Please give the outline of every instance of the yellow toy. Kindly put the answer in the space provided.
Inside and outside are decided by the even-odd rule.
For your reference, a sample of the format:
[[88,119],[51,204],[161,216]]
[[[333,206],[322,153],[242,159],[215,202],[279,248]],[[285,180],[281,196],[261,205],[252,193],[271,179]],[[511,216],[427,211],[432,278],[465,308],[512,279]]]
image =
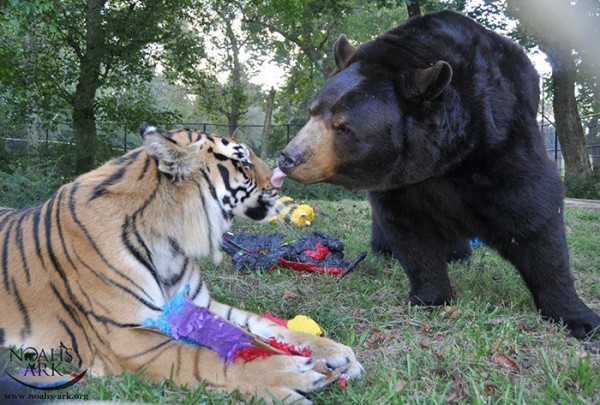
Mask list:
[[288,321],[287,325],[288,329],[302,332],[316,336],[322,336],[325,334],[321,328],[314,320],[307,316],[303,315],[298,315]]
[[291,330],[302,332],[316,336],[324,336],[325,334],[321,327],[311,318],[307,316],[303,315],[298,315],[293,318],[289,320],[284,319],[276,317],[267,310],[263,317],[281,325]]
[[274,205],[273,209],[276,214],[269,219],[269,223],[273,224],[279,221],[281,221],[301,227],[306,226],[310,226],[314,218],[314,211],[311,206],[302,202],[298,205],[292,197],[284,196],[278,199]]

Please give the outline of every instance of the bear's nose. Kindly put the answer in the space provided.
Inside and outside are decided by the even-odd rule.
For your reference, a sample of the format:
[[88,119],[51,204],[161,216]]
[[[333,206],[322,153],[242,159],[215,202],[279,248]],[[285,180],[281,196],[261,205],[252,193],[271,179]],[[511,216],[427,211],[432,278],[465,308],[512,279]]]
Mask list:
[[289,148],[285,148],[280,155],[279,160],[279,167],[283,170],[290,170],[297,166],[300,162],[300,156],[298,152],[294,149]]

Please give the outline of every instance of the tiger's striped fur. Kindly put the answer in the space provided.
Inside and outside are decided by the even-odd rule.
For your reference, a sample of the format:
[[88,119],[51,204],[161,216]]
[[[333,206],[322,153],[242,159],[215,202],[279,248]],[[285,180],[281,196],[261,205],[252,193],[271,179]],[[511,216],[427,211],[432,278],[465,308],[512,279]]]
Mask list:
[[163,304],[187,284],[191,285],[190,295],[196,303],[260,336],[272,336],[311,348],[315,357],[325,359],[330,366],[352,375],[359,375],[362,370],[351,349],[327,339],[290,331],[257,315],[219,303],[212,299],[194,258],[209,255],[217,264],[221,258],[220,243],[234,216],[264,220],[278,195],[270,184],[271,169],[248,148],[234,140],[187,130],[165,131],[144,125],[141,130],[144,145],[61,187],[53,197],[41,206],[24,209],[0,209],[0,259],[2,291],[0,298],[0,345],[5,346],[51,348],[62,342],[73,348],[76,362],[82,369],[90,368],[98,376],[143,368],[155,379],[168,378],[172,364],[176,383],[191,383],[201,380],[227,390],[239,389],[246,393],[291,400],[303,399],[305,394],[323,387],[326,381],[314,368],[314,360],[292,356],[274,356],[246,363],[239,360],[228,366],[211,350],[183,343],[153,332],[137,328],[149,317],[155,318]]

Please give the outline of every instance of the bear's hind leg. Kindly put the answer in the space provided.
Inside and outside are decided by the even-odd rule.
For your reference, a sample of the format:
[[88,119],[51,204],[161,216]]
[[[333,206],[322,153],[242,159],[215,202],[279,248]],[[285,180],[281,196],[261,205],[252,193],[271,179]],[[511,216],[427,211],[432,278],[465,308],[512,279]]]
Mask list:
[[457,261],[462,262],[467,260],[471,257],[472,253],[472,249],[470,243],[468,239],[459,238],[452,241],[450,245],[449,250],[447,256],[447,262],[449,263]]
[[569,267],[569,257],[562,219],[558,219],[552,224],[532,235],[521,238],[517,237],[491,244],[517,268],[532,294],[535,302],[543,316],[565,324],[570,330],[572,335],[580,339],[600,330],[600,316],[592,311],[579,297],[574,286],[574,280]]

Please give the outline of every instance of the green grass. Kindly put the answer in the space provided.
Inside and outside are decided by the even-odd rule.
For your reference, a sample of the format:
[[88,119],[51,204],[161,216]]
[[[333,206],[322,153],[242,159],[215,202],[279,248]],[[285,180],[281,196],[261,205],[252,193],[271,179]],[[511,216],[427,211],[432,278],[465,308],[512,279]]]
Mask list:
[[[216,298],[229,304],[262,313],[266,310],[284,318],[303,313],[317,320],[331,337],[353,347],[366,372],[362,380],[351,380],[345,389],[335,386],[315,395],[313,401],[319,404],[485,403],[495,404],[516,403],[600,403],[600,341],[582,342],[568,336],[566,331],[539,318],[529,293],[515,270],[490,249],[479,246],[468,263],[451,265],[450,274],[457,298],[450,306],[432,308],[412,307],[407,304],[408,281],[396,260],[377,258],[371,255],[344,280],[329,275],[296,273],[290,270],[234,272],[227,258],[219,267],[203,262],[204,274]],[[91,378],[85,385],[77,384],[69,392],[87,395],[90,399],[185,404],[239,403],[243,398],[238,394],[226,395],[209,390],[202,384],[192,387],[175,387],[171,382],[149,383],[140,375],[125,374],[106,378]],[[600,313],[600,211],[566,209],[566,224],[577,288],[583,300]],[[351,199],[337,200],[328,197],[323,199],[307,199],[317,212],[312,230],[323,230],[341,239],[346,245],[347,259],[368,248],[370,229],[370,211],[367,201]],[[261,232],[283,231],[293,239],[303,232],[294,228],[237,221],[234,229]],[[514,360],[516,367],[507,367],[499,354]],[[289,299],[282,298],[286,291],[294,291],[299,296]]]

